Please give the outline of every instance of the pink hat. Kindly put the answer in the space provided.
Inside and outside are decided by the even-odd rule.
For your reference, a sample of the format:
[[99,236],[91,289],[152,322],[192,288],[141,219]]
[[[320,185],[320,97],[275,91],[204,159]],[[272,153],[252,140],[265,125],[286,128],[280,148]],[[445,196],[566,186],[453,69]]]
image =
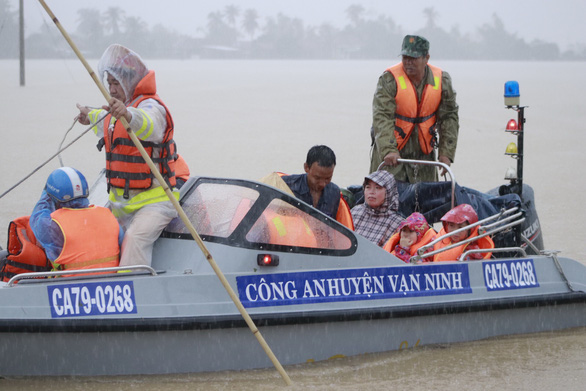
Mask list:
[[425,218],[421,213],[415,212],[408,217],[402,221],[397,230],[399,233],[404,227],[408,227],[412,231],[416,232],[417,236],[417,240],[421,239],[421,238],[425,233],[429,227],[428,223]]

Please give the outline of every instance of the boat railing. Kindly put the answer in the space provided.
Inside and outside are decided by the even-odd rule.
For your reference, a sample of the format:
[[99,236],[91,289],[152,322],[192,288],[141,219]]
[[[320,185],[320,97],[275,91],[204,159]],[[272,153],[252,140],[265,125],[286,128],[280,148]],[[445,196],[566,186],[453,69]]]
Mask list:
[[[418,160],[406,159],[399,158],[397,161],[404,164],[427,165],[431,165],[440,167],[444,168],[450,177],[451,183],[451,208],[454,208],[455,200],[455,192],[456,180],[454,175],[450,168],[447,164],[440,162],[436,161]],[[387,163],[383,161],[378,167],[377,170],[379,170],[383,167],[387,165]]]
[[[79,275],[84,276],[91,274],[91,278],[104,278],[128,276],[127,272],[140,272],[142,271],[153,276],[157,276],[157,272],[152,267],[145,265],[134,265],[132,266],[123,266],[102,268],[59,271],[25,273],[15,275],[7,282],[7,286],[13,286],[17,281],[28,279],[48,279],[54,277]],[[108,273],[106,274],[94,274],[96,273]]]
[[[473,242],[483,237],[491,235],[520,224],[524,222],[523,212],[519,212],[511,215],[513,213],[518,211],[520,207],[516,207],[508,209],[503,209],[498,213],[474,223],[441,236],[432,241],[428,244],[418,249],[418,253],[409,260],[413,263],[418,261],[465,244]],[[429,251],[439,242],[444,239],[465,231],[479,225],[479,235],[472,238],[466,239],[461,241],[437,250]],[[496,221],[485,226],[481,225],[494,220]],[[482,252],[487,252],[485,248]]]
[[[503,247],[501,248],[496,248],[490,249],[490,252],[494,253],[503,252],[511,252],[515,251],[521,254],[523,258],[524,257],[527,257],[526,251],[523,248],[519,247]],[[488,249],[472,249],[464,252],[457,260],[461,262],[464,261],[469,254],[476,253],[486,253]]]

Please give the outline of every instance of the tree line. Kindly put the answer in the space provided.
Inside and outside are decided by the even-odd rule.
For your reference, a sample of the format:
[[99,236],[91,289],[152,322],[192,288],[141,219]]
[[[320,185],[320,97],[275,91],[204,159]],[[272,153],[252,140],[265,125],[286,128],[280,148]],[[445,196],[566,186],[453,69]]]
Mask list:
[[[426,36],[431,42],[431,54],[435,59],[532,61],[539,60],[586,60],[586,45],[562,52],[557,44],[540,40],[527,41],[508,31],[499,16],[494,14],[490,23],[485,23],[469,34],[462,34],[456,26],[448,31],[436,24],[439,13],[432,7],[424,8],[422,17],[427,21],[422,29],[405,32],[390,16],[382,15],[367,19],[365,7],[351,4],[346,10],[347,24],[340,28],[327,23],[316,26],[306,25],[303,20],[280,13],[261,20],[256,9],[241,9],[233,4],[208,14],[206,25],[195,29],[193,36],[179,33],[166,26],[159,24],[150,27],[139,17],[127,16],[121,7],[111,7],[104,11],[88,8],[78,10],[76,29],[70,34],[82,52],[90,58],[99,58],[107,46],[113,43],[120,43],[149,58],[223,58],[246,59],[383,59],[398,55],[403,36],[408,33]],[[26,58],[66,58],[74,56],[53,24],[44,23],[39,30],[28,35],[25,40]],[[7,0],[0,0],[0,15],[5,15],[0,22],[0,58],[18,58],[18,11],[11,8]]]

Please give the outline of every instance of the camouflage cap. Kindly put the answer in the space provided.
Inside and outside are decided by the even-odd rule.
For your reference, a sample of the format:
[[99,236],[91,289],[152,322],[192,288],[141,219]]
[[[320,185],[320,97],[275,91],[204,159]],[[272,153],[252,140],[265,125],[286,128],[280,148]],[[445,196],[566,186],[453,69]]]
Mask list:
[[414,35],[406,35],[403,40],[401,55],[417,58],[427,55],[429,51],[429,41],[423,37]]

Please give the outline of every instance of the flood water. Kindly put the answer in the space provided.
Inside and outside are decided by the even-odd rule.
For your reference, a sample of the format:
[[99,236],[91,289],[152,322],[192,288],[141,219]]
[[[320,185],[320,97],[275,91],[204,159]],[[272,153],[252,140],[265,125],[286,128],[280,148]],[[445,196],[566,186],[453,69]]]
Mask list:
[[[173,114],[178,148],[189,164],[193,175],[258,179],[272,171],[301,173],[307,150],[315,144],[327,144],[336,152],[338,162],[333,180],[342,187],[361,183],[368,170],[372,95],[379,75],[397,59],[386,61],[146,61],[156,71],[159,93]],[[503,131],[507,121],[517,113],[504,108],[503,85],[508,80],[518,80],[526,116],[525,133],[524,182],[533,187],[546,247],[586,264],[586,251],[581,230],[586,214],[582,195],[586,188],[586,180],[580,172],[586,165],[586,114],[583,101],[586,78],[584,63],[532,62],[482,62],[430,61],[451,73],[460,106],[460,136],[453,171],[459,184],[485,192],[504,183],[505,169],[516,166],[516,161],[504,154],[507,144],[517,138]],[[427,347],[286,367],[296,389],[473,389],[581,390],[586,379],[586,328],[559,332],[507,337],[469,343]],[[18,61],[0,61],[0,117],[2,141],[0,195],[54,155],[77,113],[75,102],[98,107],[105,101],[82,65],[75,60],[27,61],[26,87],[19,87]],[[226,389],[265,390],[282,388],[283,382],[275,369],[250,371],[176,375],[82,378],[0,379],[1,390],[159,390],[217,390]],[[17,216],[30,214],[50,172],[61,165],[56,158],[0,200],[0,246],[5,247],[8,223]],[[104,164],[104,156],[95,149],[96,137],[88,133],[61,154],[63,164],[76,167],[92,182]],[[65,145],[86,130],[77,123],[67,136]],[[88,61],[97,68],[96,59]]]

